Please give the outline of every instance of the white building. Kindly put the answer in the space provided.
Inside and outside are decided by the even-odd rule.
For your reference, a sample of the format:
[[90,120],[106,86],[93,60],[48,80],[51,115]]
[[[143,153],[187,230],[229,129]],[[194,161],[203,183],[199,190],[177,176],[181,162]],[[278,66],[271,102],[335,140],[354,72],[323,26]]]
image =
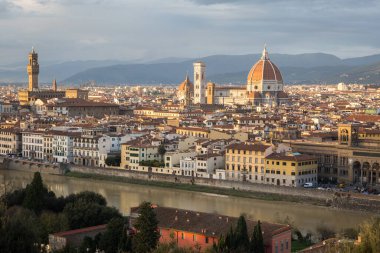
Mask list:
[[207,154],[205,155],[199,155],[195,157],[195,175],[196,177],[209,178],[213,178],[216,173],[217,170],[221,170],[225,165],[225,160],[224,155],[212,154],[213,155]]
[[121,144],[127,142],[136,138],[137,137],[133,135],[113,134],[103,134],[103,136],[99,138],[99,143],[98,147],[99,155],[99,166],[102,167],[106,167],[106,161],[107,157],[112,156],[120,156],[121,152]]
[[80,136],[80,133],[72,132],[55,132],[53,135],[53,158],[55,162],[62,163],[70,163],[74,161],[73,148],[74,138]]
[[195,176],[196,162],[196,161],[195,157],[185,157],[185,158],[180,160],[180,167],[181,175],[186,176]]
[[348,90],[348,86],[344,83],[339,83],[337,86],[337,90],[340,91],[347,91]]
[[44,160],[43,144],[44,138],[44,132],[42,131],[29,131],[27,132],[22,132],[22,153],[23,157],[24,157],[37,160]]
[[178,167],[180,168],[180,161],[186,158],[191,158],[196,156],[198,154],[194,151],[187,151],[183,152],[177,151],[173,151],[175,152],[166,152],[164,158],[165,164],[165,168],[169,168]]

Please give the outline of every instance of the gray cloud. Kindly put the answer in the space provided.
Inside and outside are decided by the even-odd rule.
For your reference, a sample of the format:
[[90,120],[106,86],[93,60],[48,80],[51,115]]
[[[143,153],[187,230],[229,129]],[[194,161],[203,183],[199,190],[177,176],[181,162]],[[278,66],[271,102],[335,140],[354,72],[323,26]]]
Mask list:
[[332,53],[342,57],[356,56],[380,53],[380,46],[378,42],[380,35],[380,2],[373,0],[360,1],[360,5],[354,0],[270,0],[238,0],[234,1],[222,0],[52,0],[29,0],[33,5],[20,5],[20,0],[8,1],[0,0],[0,29],[5,36],[0,36],[0,65],[25,60],[25,56],[33,44],[40,53],[41,61],[58,60],[62,61],[84,59],[118,59],[122,60],[149,59],[174,56],[183,57],[198,57],[214,54],[239,54],[260,52],[264,43],[267,42],[270,52],[289,53],[321,52]]

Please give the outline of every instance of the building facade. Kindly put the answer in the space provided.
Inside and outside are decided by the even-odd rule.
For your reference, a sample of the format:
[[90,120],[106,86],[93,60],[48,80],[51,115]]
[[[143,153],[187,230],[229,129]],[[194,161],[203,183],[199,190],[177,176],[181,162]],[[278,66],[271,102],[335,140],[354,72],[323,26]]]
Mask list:
[[9,154],[18,155],[22,150],[22,137],[20,131],[16,129],[7,128],[9,129],[0,129],[0,154],[5,155]]
[[120,167],[124,169],[137,170],[139,169],[139,166],[142,161],[148,161],[161,160],[161,156],[158,152],[158,145],[153,145],[149,139],[137,138],[137,139],[121,144],[121,163]]
[[265,182],[263,183],[281,186],[302,187],[306,183],[312,183],[314,186],[317,185],[317,174],[318,166],[317,161],[314,156],[307,155],[303,155],[298,153],[288,154],[282,154],[274,153],[265,158]]
[[331,182],[348,183],[371,186],[380,186],[380,131],[375,131],[361,130],[360,125],[355,123],[349,124],[340,124],[338,127],[338,141],[331,141],[327,142],[319,141],[295,140],[283,141],[290,144],[293,151],[300,152],[311,155],[317,158],[318,164],[318,169],[319,181],[324,182]]

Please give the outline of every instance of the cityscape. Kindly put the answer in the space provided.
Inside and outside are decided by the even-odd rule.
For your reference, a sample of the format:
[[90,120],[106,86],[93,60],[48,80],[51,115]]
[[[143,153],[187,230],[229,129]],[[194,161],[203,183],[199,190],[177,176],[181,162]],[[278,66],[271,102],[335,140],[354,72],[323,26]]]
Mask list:
[[[159,37],[156,42],[163,48],[153,48],[136,32],[136,40],[128,59],[122,51],[117,58],[111,49],[119,50],[118,46],[101,39],[81,42],[87,45],[81,51],[53,53],[48,39],[37,39],[39,43],[25,47],[5,46],[9,39],[0,39],[0,252],[50,252],[161,253],[165,252],[252,253],[380,253],[380,48],[355,46],[356,38],[346,45],[334,44],[335,40],[320,31],[322,38],[305,39],[295,42],[296,48],[288,47],[288,37],[284,35],[284,45],[274,38],[281,35],[262,31],[262,39],[269,38],[269,42],[247,41],[255,49],[248,51],[239,44],[230,48],[230,37],[241,29],[233,22],[214,32],[220,40],[219,46],[205,38],[198,52],[173,33],[163,32],[174,44]],[[297,7],[313,16],[324,3],[287,7],[288,14],[282,14],[271,2],[261,7],[255,3],[220,1],[182,0],[172,5],[167,3],[156,10],[150,6],[145,11],[156,16],[158,24],[169,17],[179,22],[167,24],[168,28],[177,29],[194,25],[187,24],[185,10],[175,15],[169,10],[186,8],[203,11],[200,15],[205,19],[210,16],[220,21],[234,19],[239,9],[239,25],[250,24],[250,16],[246,19],[244,9],[261,10],[263,15],[273,8],[278,15],[288,17]],[[86,4],[95,14],[100,7],[106,9],[105,18],[125,7],[142,13],[149,3],[94,2],[67,3],[31,0],[0,3],[5,15],[0,26],[10,27],[6,20],[17,22],[20,16],[42,25],[36,16],[57,22],[62,14],[71,9],[74,20]],[[86,15],[78,31],[88,22],[98,24],[100,16],[89,20]],[[136,53],[142,48],[153,52],[153,59]],[[347,4],[342,17],[354,10],[351,4],[336,0],[342,5]],[[318,44],[317,50],[336,51],[340,57],[326,53],[312,53]],[[67,22],[68,39],[76,29]],[[300,22],[306,22],[303,15],[296,15]],[[376,9],[377,4],[370,2],[366,6]],[[369,10],[368,24],[375,13]],[[318,31],[325,26],[309,25]],[[66,46],[57,40],[57,49]],[[54,60],[57,56],[65,58],[58,62]],[[116,29],[109,23],[105,28]],[[324,21],[315,19],[316,25]],[[100,28],[95,34],[102,35]]]

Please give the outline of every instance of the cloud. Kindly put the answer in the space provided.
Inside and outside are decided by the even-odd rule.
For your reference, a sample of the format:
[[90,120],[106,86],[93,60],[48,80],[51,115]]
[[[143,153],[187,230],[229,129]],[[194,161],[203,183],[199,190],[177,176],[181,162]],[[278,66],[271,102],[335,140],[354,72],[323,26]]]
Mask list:
[[140,58],[147,59],[165,57],[198,57],[215,54],[240,54],[261,52],[263,43],[267,42],[270,52],[291,53],[323,52],[336,54],[343,57],[380,53],[380,46],[378,40],[380,33],[377,25],[380,21],[380,1],[366,0],[359,5],[353,0],[237,0],[233,1],[223,0],[51,0],[20,0],[8,1],[0,0],[0,29],[5,36],[0,36],[0,64],[24,60],[26,52],[34,45],[40,53],[40,60],[114,59],[127,60]]
[[15,7],[10,1],[6,0],[0,0],[0,18],[5,18],[4,14],[5,15],[9,15],[8,14],[15,9]]

